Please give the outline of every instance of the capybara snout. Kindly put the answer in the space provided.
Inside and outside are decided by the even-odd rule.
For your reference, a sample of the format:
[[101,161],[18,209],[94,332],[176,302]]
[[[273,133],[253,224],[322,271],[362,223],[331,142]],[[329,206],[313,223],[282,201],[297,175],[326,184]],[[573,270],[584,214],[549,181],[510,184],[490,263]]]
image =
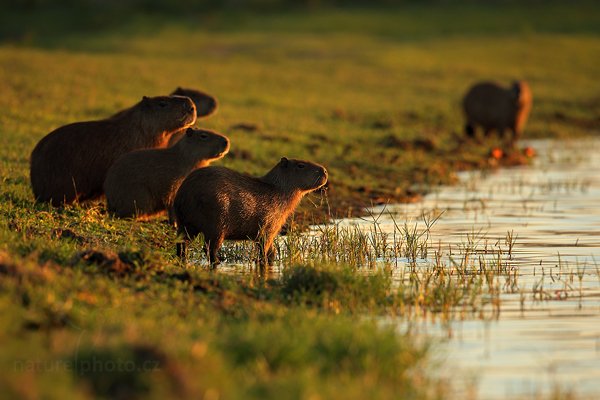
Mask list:
[[230,146],[230,142],[228,138],[215,132],[209,130],[188,128],[186,132],[187,146],[192,146],[211,151],[211,154],[205,154],[205,158],[219,158],[228,153]]
[[323,186],[327,183],[328,175],[327,170],[321,165],[301,160],[289,159],[283,157],[280,161],[280,165],[282,173],[291,184],[295,184],[300,189],[308,191],[316,190]]
[[196,111],[196,107],[193,101],[188,97],[176,95],[169,96],[162,96],[151,98],[144,96],[143,101],[146,106],[157,112],[162,113],[166,111],[170,108],[179,111],[180,116],[173,121],[173,129],[183,125],[188,126],[194,124],[196,121],[197,116]]

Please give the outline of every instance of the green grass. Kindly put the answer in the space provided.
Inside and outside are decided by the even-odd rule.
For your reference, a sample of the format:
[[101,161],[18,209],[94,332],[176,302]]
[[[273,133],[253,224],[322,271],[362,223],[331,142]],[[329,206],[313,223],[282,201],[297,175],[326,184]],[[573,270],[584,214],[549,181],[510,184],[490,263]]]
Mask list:
[[[156,23],[156,32],[148,32],[152,25],[131,32],[119,30],[62,37],[53,46],[24,44],[7,44],[0,48],[0,78],[4,95],[1,100],[0,128],[10,144],[3,158],[22,160],[39,138],[58,126],[77,120],[101,118],[138,101],[142,95],[166,94],[178,85],[203,88],[221,100],[218,114],[199,123],[222,132],[232,138],[232,155],[222,163],[253,174],[263,174],[282,156],[309,158],[324,164],[330,169],[332,185],[331,204],[336,215],[343,215],[350,206],[357,208],[387,199],[400,200],[414,196],[413,184],[451,183],[453,167],[483,166],[492,143],[468,146],[460,142],[463,122],[459,102],[467,87],[477,79],[494,79],[507,84],[516,77],[529,80],[534,94],[534,106],[525,137],[586,135],[598,125],[598,95],[594,89],[597,78],[596,65],[600,47],[595,33],[583,28],[597,16],[591,11],[587,17],[574,13],[582,22],[582,33],[515,31],[510,23],[504,32],[483,30],[479,35],[457,31],[447,36],[436,12],[426,19],[421,8],[388,13],[370,11],[365,15],[351,11],[281,17],[293,21],[289,32],[277,16],[266,19],[264,29],[251,21],[232,31],[192,29],[192,24]],[[498,21],[484,8],[477,19],[469,7],[463,21],[489,21],[499,25],[508,18],[499,12]],[[373,26],[398,27],[394,35],[368,34],[353,26]],[[261,129],[257,132],[244,132],[230,129],[239,122],[256,123]],[[411,144],[414,139],[427,139],[433,146],[432,151]],[[310,30],[331,17],[333,27]],[[406,19],[420,19],[420,25],[400,23]],[[546,17],[542,27],[556,20]],[[564,8],[570,15],[578,7]],[[561,14],[559,9],[547,15]]]
[[[333,9],[262,16],[218,13],[175,17],[132,16],[116,24],[87,25],[83,15],[77,25],[52,14],[5,13],[0,48],[0,182],[0,301],[2,385],[10,397],[120,397],[169,396],[219,398],[311,398],[421,398],[444,397],[429,377],[430,347],[380,325],[377,316],[406,317],[434,313],[450,319],[453,305],[477,311],[494,305],[503,263],[474,266],[458,260],[451,278],[442,265],[419,272],[409,268],[400,282],[389,278],[397,256],[416,262],[427,236],[398,221],[398,238],[370,236],[328,225],[315,240],[293,233],[278,248],[285,272],[265,280],[250,274],[210,273],[194,267],[186,269],[174,258],[175,233],[162,221],[137,223],[108,218],[102,203],[54,209],[33,202],[28,179],[28,157],[35,143],[52,129],[72,121],[102,118],[138,101],[144,95],[166,94],[179,85],[203,89],[220,99],[219,113],[199,123],[228,135],[232,142],[231,154],[218,163],[252,174],[263,174],[283,156],[309,159],[324,164],[330,171],[331,187],[325,200],[316,195],[303,204],[304,221],[319,220],[331,206],[334,215],[345,215],[371,203],[408,198],[432,185],[451,182],[456,169],[488,166],[487,155],[497,141],[466,144],[460,138],[463,124],[459,106],[462,94],[475,79],[529,80],[535,101],[525,137],[570,137],[595,133],[600,119],[597,62],[600,51],[597,6],[584,2],[573,5],[546,4],[438,5],[434,8],[416,5],[381,10]],[[249,246],[227,246],[232,259],[251,260]],[[241,121],[259,125],[255,133],[230,128]],[[97,369],[120,363],[115,373]]]

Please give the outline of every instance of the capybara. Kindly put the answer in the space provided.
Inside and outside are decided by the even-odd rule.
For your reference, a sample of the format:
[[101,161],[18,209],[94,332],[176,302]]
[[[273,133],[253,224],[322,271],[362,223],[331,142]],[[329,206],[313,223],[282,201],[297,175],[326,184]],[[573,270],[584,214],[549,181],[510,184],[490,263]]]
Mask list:
[[[203,92],[193,89],[189,89],[178,87],[169,95],[172,96],[180,96],[189,97],[193,101],[196,108],[196,112],[197,118],[208,116],[214,113],[218,106],[217,100],[212,96]],[[123,113],[127,112],[131,109],[129,107],[114,114],[111,118],[119,117]]]
[[212,114],[217,110],[218,104],[216,98],[204,92],[198,90],[186,88],[177,87],[176,90],[171,93],[171,95],[176,95],[189,97],[194,103],[196,107],[197,117],[203,117],[208,116]]
[[194,169],[208,166],[211,162],[221,158],[228,152],[230,144],[228,138],[218,133],[207,130],[188,128],[183,138],[172,147],[161,149],[151,149],[134,151],[123,155],[112,165],[108,172],[104,186],[105,193],[109,212],[119,217],[147,217],[169,209],[171,205],[176,192],[184,178]]
[[[197,117],[204,117],[213,114],[217,108],[217,100],[213,97],[203,92],[197,90],[178,87],[171,95],[177,95],[189,97],[194,103],[196,107]],[[185,133],[184,129],[173,134],[170,139],[168,146],[172,146],[178,142],[182,138]]]
[[[218,104],[216,98],[204,92],[198,90],[178,87],[171,93],[171,96],[176,95],[188,97],[193,101],[196,107],[196,113],[198,119],[212,114],[216,111]],[[186,131],[187,130],[183,129],[176,132],[170,137],[168,146],[172,146],[182,138]],[[118,117],[123,113],[129,111],[126,109],[118,112],[111,117],[112,118]]]
[[482,127],[487,137],[492,131],[496,131],[499,136],[503,139],[505,130],[509,129],[512,133],[511,144],[514,144],[521,134],[529,114],[532,104],[532,95],[528,84],[524,81],[514,82],[510,88],[505,88],[491,82],[484,82],[478,83],[471,87],[463,99],[463,106],[467,122],[465,129],[466,134],[471,137],[476,136],[476,126]]
[[205,248],[209,262],[214,268],[219,262],[217,253],[224,240],[255,240],[259,249],[259,265],[263,268],[274,259],[273,242],[286,220],[296,207],[304,195],[320,188],[327,183],[327,171],[323,166],[307,161],[284,158],[272,170],[262,177],[258,178],[247,176],[223,167],[208,167],[195,170],[185,179],[175,197],[173,208],[178,227],[179,234],[183,236],[183,242],[177,244],[177,254],[185,260],[187,243],[202,232],[204,236]]
[[194,123],[196,119],[194,103],[187,97],[179,96],[161,96],[151,98],[145,97],[137,104],[117,116],[102,120],[72,123],[58,128],[40,140],[31,154],[30,175],[34,195],[37,201],[49,202],[56,206],[96,198],[103,194],[103,185],[108,169],[118,157],[133,150],[149,148],[166,147],[169,139],[173,133]]

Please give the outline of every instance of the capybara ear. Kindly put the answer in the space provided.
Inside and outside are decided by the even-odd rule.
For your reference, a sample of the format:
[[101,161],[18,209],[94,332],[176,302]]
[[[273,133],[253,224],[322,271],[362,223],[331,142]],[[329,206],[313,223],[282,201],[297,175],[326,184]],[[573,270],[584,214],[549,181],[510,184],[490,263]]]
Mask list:
[[282,157],[280,161],[281,166],[283,167],[287,167],[289,162],[289,161],[286,157]]
[[186,131],[186,135],[187,137],[191,137],[194,131],[193,128],[188,128]]

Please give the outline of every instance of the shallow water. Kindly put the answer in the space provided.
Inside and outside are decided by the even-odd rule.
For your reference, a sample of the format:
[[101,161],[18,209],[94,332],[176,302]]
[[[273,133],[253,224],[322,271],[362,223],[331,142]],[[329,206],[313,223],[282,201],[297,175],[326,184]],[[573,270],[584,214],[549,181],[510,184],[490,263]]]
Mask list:
[[[393,213],[395,221],[412,221],[419,226],[420,215],[425,211],[444,211],[431,230],[430,244],[433,249],[447,249],[445,257],[450,258],[451,249],[473,247],[486,258],[487,249],[503,248],[503,256],[517,277],[518,285],[511,289],[505,289],[500,296],[499,315],[467,315],[451,322],[433,322],[429,319],[410,323],[410,329],[422,336],[441,339],[442,376],[450,381],[456,398],[464,398],[474,393],[479,398],[534,397],[551,393],[556,385],[564,391],[571,391],[580,398],[600,398],[600,156],[600,139],[568,142],[536,141],[529,143],[539,153],[532,166],[497,170],[492,172],[468,172],[460,175],[460,185],[439,188],[420,203],[387,207],[378,222],[384,231],[392,232],[395,226],[386,213]],[[511,232],[514,242],[510,254],[507,253],[507,232]],[[369,222],[353,219],[343,223],[368,226]]]

